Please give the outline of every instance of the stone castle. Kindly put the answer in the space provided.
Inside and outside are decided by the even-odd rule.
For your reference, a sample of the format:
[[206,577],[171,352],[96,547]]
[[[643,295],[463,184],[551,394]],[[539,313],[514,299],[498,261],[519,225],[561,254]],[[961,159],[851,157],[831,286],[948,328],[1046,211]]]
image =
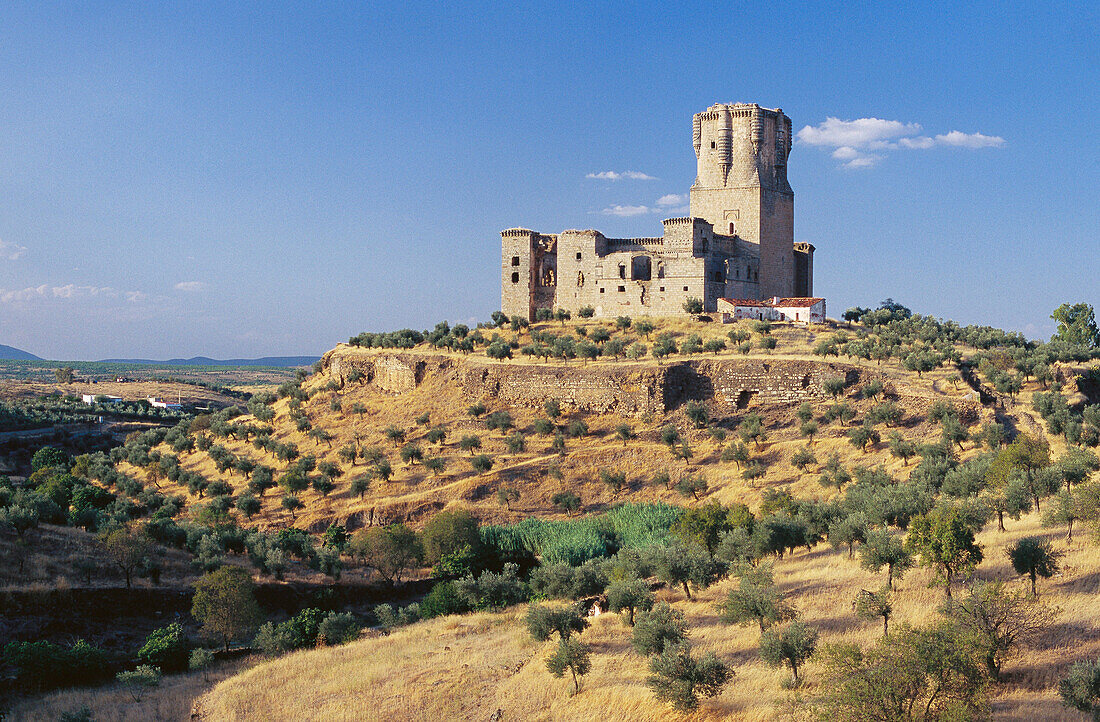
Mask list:
[[813,245],[794,242],[793,221],[794,195],[787,178],[787,162],[792,146],[791,120],[781,110],[740,103],[717,104],[693,116],[693,142],[698,172],[690,193],[690,216],[663,220],[664,236],[649,238],[608,238],[596,230],[566,230],[559,234],[542,234],[522,227],[502,231],[501,308],[504,313],[534,320],[537,309],[564,309],[574,314],[585,305],[594,308],[597,316],[685,315],[685,301],[699,298],[705,312],[715,312],[718,298],[758,299],[813,296]]

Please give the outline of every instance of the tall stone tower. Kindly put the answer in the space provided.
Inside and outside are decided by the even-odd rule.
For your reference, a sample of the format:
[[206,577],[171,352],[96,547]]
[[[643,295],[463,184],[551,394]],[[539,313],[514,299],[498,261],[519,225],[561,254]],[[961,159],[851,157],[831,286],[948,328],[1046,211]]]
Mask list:
[[793,220],[794,195],[787,179],[786,166],[791,147],[791,120],[779,109],[767,109],[755,104],[715,104],[693,118],[693,141],[698,167],[696,180],[690,191],[690,215],[711,222],[716,233],[738,236],[745,241],[759,246],[760,298],[796,296]]

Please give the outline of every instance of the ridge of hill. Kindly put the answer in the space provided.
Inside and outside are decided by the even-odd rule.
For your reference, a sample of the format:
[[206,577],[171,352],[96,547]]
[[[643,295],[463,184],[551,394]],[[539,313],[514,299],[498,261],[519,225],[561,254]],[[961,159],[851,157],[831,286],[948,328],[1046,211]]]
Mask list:
[[157,360],[133,358],[122,358],[102,359],[98,363],[119,363],[153,365],[210,366],[253,366],[276,367],[300,367],[310,366],[321,358],[317,356],[273,356],[247,359],[243,358],[235,359],[215,359],[203,356],[197,356],[189,358],[176,358],[165,360]]
[[39,357],[31,353],[8,345],[0,344],[0,360],[44,360]]

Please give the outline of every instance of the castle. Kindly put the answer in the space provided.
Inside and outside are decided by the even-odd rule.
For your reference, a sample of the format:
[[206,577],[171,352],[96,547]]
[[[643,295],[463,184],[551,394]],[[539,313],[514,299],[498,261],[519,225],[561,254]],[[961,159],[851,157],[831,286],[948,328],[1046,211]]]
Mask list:
[[690,216],[663,220],[664,236],[651,238],[608,238],[596,230],[566,230],[559,234],[542,234],[522,227],[502,231],[501,308],[504,313],[534,320],[537,309],[564,309],[574,314],[584,306],[593,307],[597,316],[684,315],[687,299],[700,299],[706,312],[716,312],[719,298],[754,299],[812,296],[814,245],[793,242],[793,192],[787,180],[787,161],[792,144],[791,121],[781,110],[740,103],[717,104],[693,116],[693,142],[698,172],[690,193]]

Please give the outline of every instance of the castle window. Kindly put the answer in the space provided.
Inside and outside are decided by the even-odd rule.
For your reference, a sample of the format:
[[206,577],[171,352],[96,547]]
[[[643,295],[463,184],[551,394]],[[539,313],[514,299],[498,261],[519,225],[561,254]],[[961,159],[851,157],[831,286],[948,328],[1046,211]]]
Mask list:
[[620,279],[626,279],[626,268],[624,264],[619,264],[618,268],[619,274]]
[[684,286],[683,289],[684,292],[686,292],[690,289],[689,288],[688,286]]
[[715,282],[723,282],[724,280],[722,276],[722,272],[720,271],[715,271],[713,276]]
[[663,286],[659,288],[660,293],[661,292],[665,292],[665,287],[664,288]]
[[577,252],[576,255],[576,260],[578,260],[578,261],[582,259],[582,255],[581,252]]
[[625,292],[625,286],[618,286],[618,292]]
[[600,293],[604,293],[605,291],[605,290],[602,286],[599,290]]
[[641,281],[647,281],[651,280],[651,259],[647,256],[637,256],[632,258],[631,279]]
[[740,279],[740,273],[739,269],[735,269],[735,274],[736,278]]
[[716,142],[714,141],[712,141],[710,145],[711,149],[716,149]]
[[514,267],[518,267],[520,264],[520,257],[518,256],[513,256],[512,258],[511,265]]
[[515,284],[519,282],[519,275],[521,275],[517,272],[513,272],[511,275],[511,281],[514,285]]

